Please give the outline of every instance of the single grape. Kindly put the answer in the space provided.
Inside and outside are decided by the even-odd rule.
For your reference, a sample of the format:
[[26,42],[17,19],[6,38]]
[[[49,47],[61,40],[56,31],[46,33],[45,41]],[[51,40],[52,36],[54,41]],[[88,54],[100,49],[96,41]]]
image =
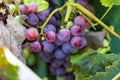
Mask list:
[[60,46],[65,42],[60,41],[56,36],[55,45]]
[[77,16],[74,21],[75,24],[80,26],[82,26],[80,27],[84,29],[87,23],[87,20],[82,16]]
[[73,73],[68,73],[66,76],[66,80],[75,80],[75,77]]
[[35,53],[39,52],[41,50],[41,46],[40,42],[36,41],[35,41],[31,43],[30,46],[30,50]]
[[87,0],[78,0],[76,1],[79,5],[80,4],[86,8],[88,5],[88,4]]
[[51,63],[52,66],[56,68],[61,66],[62,64],[63,66],[64,60],[62,59],[54,59]]
[[31,28],[33,27],[29,28],[25,31],[25,35],[26,37],[29,41],[33,41],[38,39],[39,34],[36,28]]
[[56,68],[51,65],[50,64],[49,69],[50,73],[55,76],[56,74]]
[[71,45],[76,48],[80,48],[80,49],[86,46],[87,42],[85,38],[83,37],[73,37],[71,40]]
[[30,13],[34,13],[37,12],[38,9],[38,5],[36,3],[32,2],[28,5],[28,10]]
[[56,76],[64,76],[65,74],[65,69],[62,67],[56,68],[56,72],[55,70]]
[[67,29],[62,29],[58,32],[57,36],[59,40],[63,42],[68,41],[70,40],[71,34],[69,30]]
[[62,50],[58,48],[58,49],[55,50],[55,58],[58,59],[64,59],[66,55]]
[[20,4],[19,7],[22,14],[28,14],[28,9],[26,5]]
[[67,68],[71,67],[71,62],[69,61],[65,61],[63,65],[64,65],[65,68]]
[[71,28],[71,34],[74,36],[80,36],[84,35],[85,32],[84,29],[83,30],[80,26],[76,25],[73,25]]
[[29,14],[28,17],[28,21],[27,19],[28,24],[33,25],[37,25],[39,23],[39,19],[37,15],[33,14]]
[[50,31],[56,32],[56,27],[55,26],[51,24],[47,24],[45,28],[44,29],[44,33],[48,33],[46,32]]
[[42,52],[41,51],[40,56],[45,62],[50,62],[54,57],[54,53],[48,53]]
[[62,49],[65,53],[70,54],[74,51],[74,49],[72,45],[68,42],[66,42],[62,45]]
[[56,26],[57,20],[54,16],[50,19],[49,24],[54,24],[52,25]]
[[42,43],[43,47],[43,51],[46,53],[52,53],[54,49],[54,44],[46,41],[45,41],[43,42]]
[[87,44],[87,42],[85,38],[83,36],[82,38],[82,43],[80,48],[78,49],[80,49],[84,48]]
[[45,21],[48,17],[50,13],[50,9],[46,9],[48,10],[45,10],[41,12],[37,13],[38,17],[43,21]]
[[50,42],[54,42],[56,39],[56,33],[52,31],[48,31],[45,35],[47,41]]

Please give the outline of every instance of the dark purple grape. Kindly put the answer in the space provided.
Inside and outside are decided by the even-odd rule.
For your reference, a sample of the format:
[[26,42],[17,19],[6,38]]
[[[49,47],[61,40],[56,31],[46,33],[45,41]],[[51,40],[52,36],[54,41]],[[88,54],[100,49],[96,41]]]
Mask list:
[[58,48],[58,49],[55,50],[55,58],[58,59],[64,59],[66,55],[62,50]]
[[46,27],[44,29],[44,33],[47,33],[48,31],[52,31],[56,33],[56,27],[53,25],[51,24],[50,24],[46,25]]
[[45,35],[47,41],[50,42],[54,42],[56,39],[56,33],[52,31],[48,31]]
[[50,62],[54,57],[54,53],[46,53],[42,52],[41,51],[40,56],[45,62]]
[[52,66],[56,68],[61,66],[62,64],[63,66],[64,60],[62,59],[54,59],[51,63]]
[[69,30],[67,29],[62,29],[58,32],[57,36],[59,40],[63,42],[68,41],[70,40],[71,34]]
[[71,44],[73,47],[81,49],[82,48],[86,46],[87,42],[85,38],[83,37],[73,37],[71,40]]
[[71,32],[73,36],[80,36],[84,35],[85,32],[84,29],[81,28],[81,26],[75,25],[74,24],[72,28],[71,26]]
[[66,80],[75,80],[75,77],[73,73],[68,73],[66,76]]
[[29,13],[27,22],[31,25],[37,25],[39,23],[39,19],[37,15],[33,14],[30,14]]
[[36,3],[32,2],[28,5],[28,10],[30,13],[34,13],[37,12],[38,9],[38,5]]
[[55,70],[56,76],[64,76],[65,74],[65,69],[62,67],[56,68],[56,72]]
[[37,13],[38,17],[43,21],[45,21],[48,17],[50,13],[50,9],[46,9],[48,10],[45,10],[41,12]]
[[69,61],[65,61],[64,63],[64,67],[67,68],[71,67],[71,62]]
[[22,14],[28,14],[28,10],[27,6],[26,6],[22,4],[20,4],[19,7]]
[[46,53],[52,53],[54,49],[54,44],[46,41],[45,41],[43,42],[42,43],[43,47],[43,51]]
[[50,19],[49,24],[53,24],[55,27],[57,23],[57,20],[54,16]]
[[66,42],[62,45],[62,49],[65,53],[70,54],[74,51],[74,49],[72,45],[68,42]]
[[86,19],[82,16],[77,16],[74,21],[75,24],[81,26],[82,29],[84,29],[87,23],[88,23]]
[[49,70],[51,74],[55,76],[56,74],[56,68],[52,66],[49,66]]
[[41,49],[41,44],[37,41],[35,41],[31,43],[30,46],[30,50],[35,53],[39,52]]
[[38,39],[39,34],[36,28],[29,28],[25,31],[25,35],[26,37],[29,41],[33,41]]
[[80,4],[86,8],[88,5],[88,4],[87,0],[78,0],[76,1],[79,5]]
[[60,46],[65,42],[60,41],[58,38],[57,39],[56,37],[55,44],[55,45]]

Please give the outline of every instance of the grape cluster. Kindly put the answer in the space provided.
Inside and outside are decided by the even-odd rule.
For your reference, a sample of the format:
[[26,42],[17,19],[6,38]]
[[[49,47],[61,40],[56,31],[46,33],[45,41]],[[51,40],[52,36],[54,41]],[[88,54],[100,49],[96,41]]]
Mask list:
[[49,70],[52,75],[57,76],[66,76],[66,80],[75,80],[75,78],[72,72],[72,71],[73,70],[69,71],[66,70],[72,67],[70,60],[70,57],[74,54],[76,49],[79,50],[83,49],[87,44],[87,42],[84,36],[85,32],[85,29],[88,28],[89,23],[87,21],[83,16],[79,15],[75,18],[72,24],[69,28],[67,27],[61,28],[61,20],[60,13],[57,13],[53,16],[51,18],[46,26],[45,25],[44,32],[44,36],[45,40],[41,40],[41,35],[39,35],[40,31],[38,31],[39,29],[35,26],[41,26],[48,17],[52,10],[55,10],[52,8],[48,8],[48,9],[41,12],[38,12],[38,6],[37,4],[32,2],[27,6],[23,4],[20,4],[19,6],[21,13],[27,16],[27,19],[25,20],[28,24],[32,26],[33,27],[28,28],[25,32],[26,39],[30,42],[30,50],[34,53],[40,53],[40,57],[46,62],[49,63]]

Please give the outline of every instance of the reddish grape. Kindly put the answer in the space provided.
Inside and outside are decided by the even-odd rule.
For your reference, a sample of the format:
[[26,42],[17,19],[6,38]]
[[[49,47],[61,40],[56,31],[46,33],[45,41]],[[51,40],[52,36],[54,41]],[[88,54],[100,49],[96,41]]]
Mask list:
[[35,53],[39,52],[41,49],[41,44],[37,41],[35,41],[31,43],[30,46],[30,50]]
[[20,4],[19,7],[22,14],[27,14],[28,13],[28,9],[27,6],[26,6],[22,4]]
[[25,35],[26,37],[29,41],[33,41],[38,39],[39,34],[36,28],[29,28],[25,31]]
[[47,41],[50,42],[54,42],[56,39],[56,33],[52,31],[50,31],[46,33],[45,36]]
[[37,12],[38,9],[38,5],[36,3],[32,2],[28,5],[28,10],[30,13],[34,13]]
[[45,28],[44,29],[44,33],[48,33],[46,32],[50,31],[56,32],[56,27],[55,26],[51,24],[47,24]]
[[76,25],[73,25],[72,29],[71,27],[71,32],[73,36],[79,36],[84,35],[84,28],[83,30],[80,26]]
[[84,29],[87,23],[87,20],[82,16],[77,16],[74,21],[75,24],[80,26],[82,26],[80,27]]

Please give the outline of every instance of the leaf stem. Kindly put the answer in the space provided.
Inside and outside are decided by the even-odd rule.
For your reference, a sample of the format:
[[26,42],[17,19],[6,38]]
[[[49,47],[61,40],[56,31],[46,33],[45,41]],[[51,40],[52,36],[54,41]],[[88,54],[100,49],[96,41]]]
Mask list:
[[109,27],[96,17],[88,10],[84,8],[84,7],[79,4],[74,3],[70,3],[72,6],[76,8],[83,13],[94,20],[98,23],[108,31],[119,39],[120,39],[120,37],[116,32],[112,31]]
[[63,11],[60,11],[60,14],[62,18],[62,26],[64,26],[64,15]]
[[111,5],[103,15],[100,19],[101,20],[106,16],[111,9],[112,9],[113,5]]

